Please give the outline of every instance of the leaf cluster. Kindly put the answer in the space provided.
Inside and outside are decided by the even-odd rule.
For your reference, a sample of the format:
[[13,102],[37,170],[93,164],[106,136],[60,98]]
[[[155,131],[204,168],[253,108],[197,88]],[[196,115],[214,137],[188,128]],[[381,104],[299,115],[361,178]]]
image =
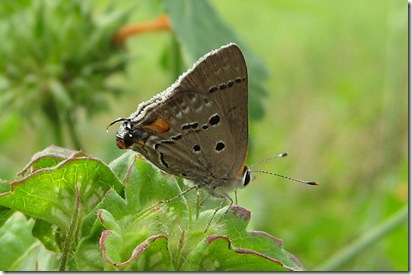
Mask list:
[[[141,160],[132,152],[127,152],[108,165],[98,159],[83,153],[52,146],[34,156],[32,160],[20,174],[29,173],[19,180],[1,183],[0,206],[1,230],[10,229],[7,222],[15,220],[17,213],[23,213],[32,225],[31,236],[22,246],[34,246],[50,251],[47,261],[37,258],[31,270],[37,269],[98,271],[109,270],[164,270],[179,270],[183,271],[206,270],[303,270],[302,266],[296,258],[283,249],[282,241],[264,232],[245,230],[252,214],[241,206],[219,209],[209,229],[205,232],[206,227],[215,210],[203,207],[196,198],[198,195],[181,196],[166,204],[160,202],[180,193],[184,186],[182,181],[170,176],[165,176],[151,165]],[[1,249],[5,258],[0,269],[5,270],[19,270],[34,258],[29,254],[7,254],[6,251],[17,244],[11,240],[18,238],[20,231],[12,230],[8,235],[9,246]],[[30,226],[24,225],[26,235]]]
[[[112,93],[116,94],[121,91],[111,84],[108,79],[125,68],[127,56],[121,48],[112,44],[111,40],[114,34],[127,20],[128,11],[120,11],[109,7],[99,15],[96,15],[90,2],[77,0],[67,1],[39,0],[41,1],[1,1],[0,6],[2,12],[0,22],[0,36],[5,38],[0,45],[0,107],[5,111],[16,112],[30,122],[40,113],[44,114],[55,134],[57,144],[63,144],[62,125],[67,123],[72,129],[81,111],[89,115],[107,109],[106,98],[102,95]],[[80,147],[79,140],[73,140],[76,146]]]

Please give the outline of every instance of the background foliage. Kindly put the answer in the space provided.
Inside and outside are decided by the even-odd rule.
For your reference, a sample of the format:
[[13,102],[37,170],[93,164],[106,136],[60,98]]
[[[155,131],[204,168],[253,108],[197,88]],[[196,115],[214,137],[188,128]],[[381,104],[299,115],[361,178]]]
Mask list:
[[[298,257],[308,270],[408,270],[408,229],[405,209],[408,203],[408,114],[407,91],[408,87],[407,62],[407,5],[402,1],[373,1],[373,7],[371,1],[317,1],[259,0],[252,3],[232,0],[220,1],[209,1],[243,43],[264,61],[270,72],[270,78],[266,82],[269,92],[265,100],[263,118],[251,121],[249,164],[269,156],[287,151],[290,157],[265,163],[258,168],[294,177],[320,181],[322,186],[312,187],[261,174],[254,174],[258,178],[247,188],[239,192],[239,204],[253,212],[249,229],[262,230],[282,239],[286,249]],[[130,92],[120,96],[100,95],[111,103],[109,110],[92,118],[80,117],[76,125],[87,153],[109,162],[124,152],[115,147],[114,130],[107,134],[104,127],[118,116],[128,116],[140,102],[163,90],[173,82],[176,76],[165,67],[172,36],[168,31],[137,36],[127,41],[126,48],[131,56],[124,76],[113,77],[110,81]],[[40,130],[27,123],[28,118],[9,111],[0,113],[0,126],[3,130],[0,135],[0,179],[13,179],[34,154],[54,142],[47,134],[47,125]],[[134,3],[128,22],[150,20],[163,11],[162,2],[140,0]],[[109,1],[101,1],[94,12],[103,12]],[[116,2],[117,9],[132,7],[128,1]],[[40,118],[34,115],[29,120],[38,123]],[[254,97],[254,90],[250,89],[250,97]]]

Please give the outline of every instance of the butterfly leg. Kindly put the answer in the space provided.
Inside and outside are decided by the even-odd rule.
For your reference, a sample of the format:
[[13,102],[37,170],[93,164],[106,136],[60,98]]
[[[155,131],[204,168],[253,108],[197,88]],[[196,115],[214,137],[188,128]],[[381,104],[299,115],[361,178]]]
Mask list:
[[233,204],[233,201],[231,197],[227,194],[218,194],[214,192],[212,191],[214,190],[209,190],[209,193],[212,195],[222,199],[222,201],[218,207],[215,210],[210,220],[209,221],[205,230],[204,233],[206,233],[209,228],[212,221],[219,210],[222,209],[226,201],[229,200],[230,202],[230,204],[227,209],[225,213],[225,215]]
[[192,190],[196,188],[198,188],[198,186],[194,185],[196,186],[193,186],[183,191],[177,195],[169,199],[161,201],[159,202],[165,204],[170,202],[182,196]]

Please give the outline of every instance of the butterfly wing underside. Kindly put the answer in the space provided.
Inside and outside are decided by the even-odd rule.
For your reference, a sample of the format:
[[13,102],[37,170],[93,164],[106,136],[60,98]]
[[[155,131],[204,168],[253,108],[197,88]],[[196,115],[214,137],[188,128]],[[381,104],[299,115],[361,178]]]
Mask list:
[[222,179],[237,179],[241,176],[247,152],[248,142],[248,84],[246,63],[240,49],[233,43],[211,52],[196,62],[192,69],[182,75],[172,86],[149,101],[140,104],[136,112],[130,116],[131,125],[127,125],[120,129],[117,134],[118,138],[128,135],[134,139],[131,148],[143,154],[147,159],[166,172],[187,178],[218,186]]
[[[212,166],[214,175],[226,176],[231,179],[238,177],[242,173],[248,147],[248,79],[246,63],[241,51],[235,44],[231,44],[221,49],[202,59],[193,71],[183,78],[179,86],[183,90],[197,90],[203,95],[209,98],[219,106],[220,116],[224,123],[221,128],[217,128],[217,133],[211,133],[209,136],[217,141],[219,135],[227,139],[227,151],[221,151],[222,156],[217,156],[216,160],[222,159],[226,162]],[[227,158],[224,154],[228,154]]]

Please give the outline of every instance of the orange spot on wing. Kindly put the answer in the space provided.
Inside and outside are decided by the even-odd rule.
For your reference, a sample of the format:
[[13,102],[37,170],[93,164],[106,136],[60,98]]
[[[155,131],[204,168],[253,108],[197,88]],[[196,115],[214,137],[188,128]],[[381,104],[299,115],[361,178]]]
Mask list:
[[170,125],[168,124],[166,120],[162,119],[156,119],[152,124],[144,126],[145,128],[154,132],[161,133],[167,132],[170,128]]
[[248,169],[246,165],[246,161],[247,155],[246,153],[244,157],[243,165],[239,170],[236,175],[238,177],[236,178],[240,178],[242,177],[245,170],[246,169]]
[[243,174],[245,170],[246,169],[247,169],[246,165],[243,165],[239,170],[236,175],[236,176],[238,179],[242,178]]

